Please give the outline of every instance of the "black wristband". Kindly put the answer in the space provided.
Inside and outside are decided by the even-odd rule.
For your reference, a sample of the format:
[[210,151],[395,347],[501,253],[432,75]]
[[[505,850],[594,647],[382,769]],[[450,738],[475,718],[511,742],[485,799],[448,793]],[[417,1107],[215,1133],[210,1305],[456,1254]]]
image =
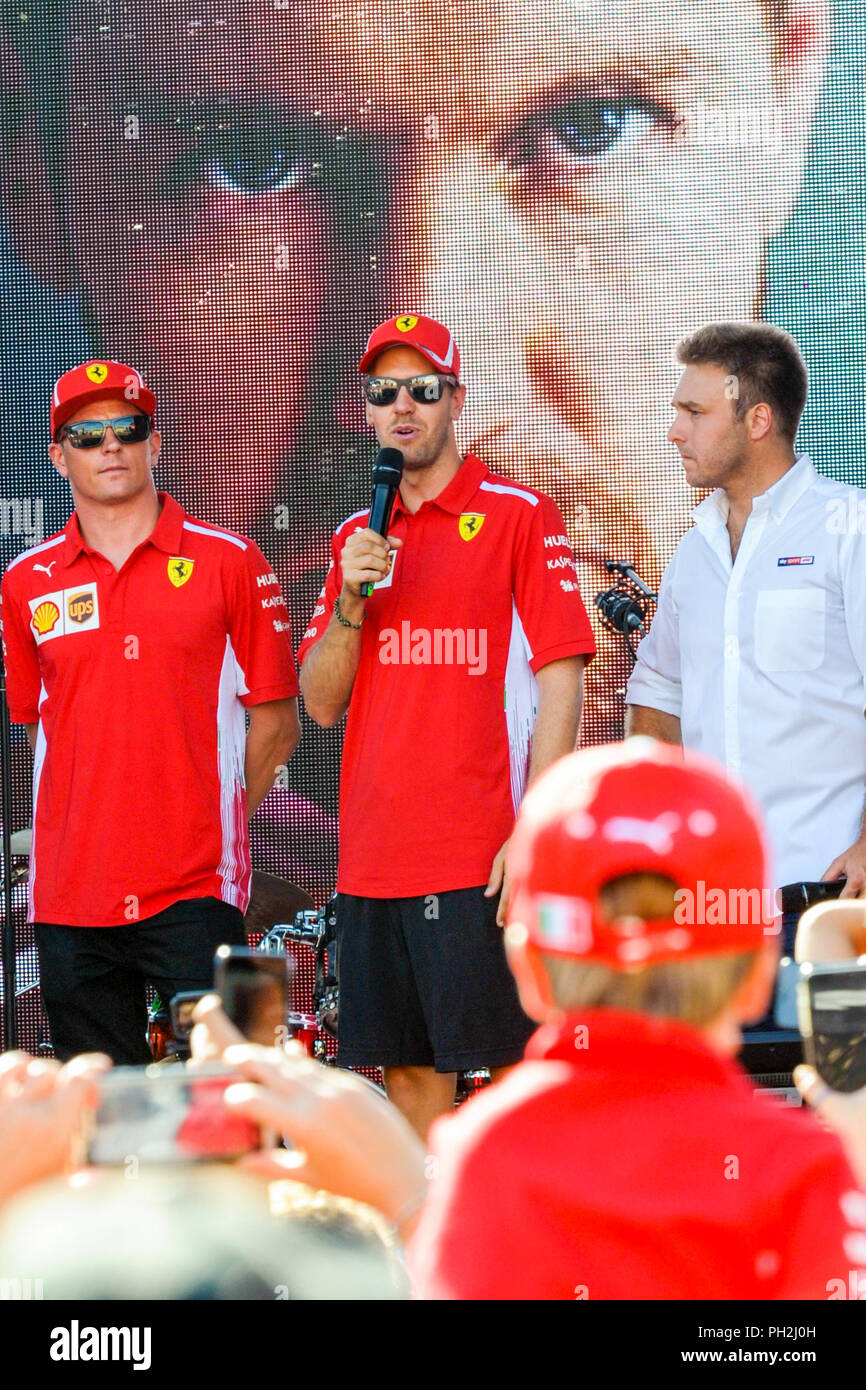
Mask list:
[[349,621],[342,612],[340,597],[338,596],[335,600],[333,609],[334,615],[342,626],[355,630],[360,630],[366,614],[362,614],[361,622],[356,624]]

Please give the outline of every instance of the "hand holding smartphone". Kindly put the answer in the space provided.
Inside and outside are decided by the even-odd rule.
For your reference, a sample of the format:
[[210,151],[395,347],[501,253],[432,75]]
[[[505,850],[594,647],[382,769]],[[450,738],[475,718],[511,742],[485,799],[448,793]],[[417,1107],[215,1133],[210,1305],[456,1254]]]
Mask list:
[[294,960],[288,955],[276,956],[240,947],[223,945],[218,948],[214,958],[214,989],[221,999],[224,1012],[249,1042],[272,1047],[285,1041],[288,1036],[288,1019],[290,1004],[290,983],[293,976]]
[[839,1092],[852,1092],[866,1086],[866,958],[860,957],[857,962],[801,963],[797,990],[798,1015],[806,1059],[828,1086]]
[[145,1067],[117,1067],[100,1081],[101,1101],[91,1120],[87,1140],[87,1161],[94,1165],[127,1166],[131,1161],[160,1164],[231,1160],[262,1146],[259,1126],[227,1109],[222,1098],[227,1087],[238,1080],[237,1073],[217,1064],[194,1067],[153,1065]]

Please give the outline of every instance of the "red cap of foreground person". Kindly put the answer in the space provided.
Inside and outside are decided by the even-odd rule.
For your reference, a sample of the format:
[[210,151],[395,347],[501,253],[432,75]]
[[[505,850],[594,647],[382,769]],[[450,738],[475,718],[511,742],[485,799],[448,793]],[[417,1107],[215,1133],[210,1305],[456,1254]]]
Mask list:
[[[722,767],[703,755],[641,736],[619,744],[581,750],[558,761],[532,787],[525,798],[509,848],[509,923],[523,923],[531,942],[543,952],[595,962],[617,970],[635,969],[665,961],[756,950],[774,928],[768,857],[759,815],[746,793],[727,778]],[[675,914],[669,919],[609,918],[601,913],[600,892],[610,880],[643,872],[671,878],[677,890]]]

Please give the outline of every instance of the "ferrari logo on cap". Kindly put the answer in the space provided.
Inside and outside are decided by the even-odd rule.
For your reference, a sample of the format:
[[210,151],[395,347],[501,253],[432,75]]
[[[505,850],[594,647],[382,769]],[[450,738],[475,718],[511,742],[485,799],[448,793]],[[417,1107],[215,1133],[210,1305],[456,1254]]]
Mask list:
[[411,331],[417,325],[418,321],[417,316],[409,315],[401,315],[395,319],[395,325],[398,331],[405,333]]
[[194,561],[181,557],[171,557],[168,563],[167,570],[168,576],[173,586],[178,588],[184,585],[191,576],[194,568]]
[[483,525],[486,514],[470,513],[468,514],[461,514],[459,521],[459,535],[466,541],[472,540],[480,531]]
[[85,374],[89,380],[96,384],[101,384],[107,377],[109,369],[106,364],[99,362],[95,362],[88,365],[85,369]]

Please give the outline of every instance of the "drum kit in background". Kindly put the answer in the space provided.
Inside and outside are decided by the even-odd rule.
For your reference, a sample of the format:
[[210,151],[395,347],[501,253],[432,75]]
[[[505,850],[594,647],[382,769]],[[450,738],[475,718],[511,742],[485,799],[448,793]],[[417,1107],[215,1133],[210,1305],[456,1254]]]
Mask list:
[[[296,995],[312,1003],[313,1013],[290,1011],[286,1020],[290,1035],[299,1040],[310,1055],[321,1061],[334,1062],[334,1056],[327,1055],[326,1033],[319,1019],[319,1001],[323,995],[327,948],[336,938],[336,894],[323,909],[316,910],[309,894],[290,882],[271,874],[256,870],[252,876],[251,895],[244,922],[250,944],[258,943],[256,949],[266,954],[292,955],[295,963],[294,980]],[[148,1042],[155,1061],[182,1060],[189,1055],[188,1038],[176,1038],[172,1027],[169,1003],[157,995],[152,1002],[148,1016]],[[310,948],[314,955],[314,980],[310,980],[309,957]],[[333,977],[334,1007],[336,1012],[336,976]],[[303,952],[291,952],[292,945],[304,947]],[[325,924],[330,915],[330,930]],[[335,1027],[331,1039],[337,1038]]]
[[319,911],[312,908],[299,910],[291,924],[274,924],[262,938],[257,947],[258,951],[272,955],[293,955],[292,946],[305,946],[312,951],[314,965],[312,996],[313,1013],[290,1011],[288,1017],[289,1030],[310,1055],[326,1065],[335,1065],[339,1004],[339,989],[336,968],[337,895],[334,895]]
[[[339,1013],[339,987],[336,945],[338,895],[316,910],[310,897],[296,886],[273,875],[254,870],[250,904],[244,920],[251,941],[260,936],[256,950],[267,955],[290,957],[294,960],[295,1003],[310,1003],[309,1011],[290,1009],[287,1020],[289,1035],[298,1041],[309,1055],[324,1065],[336,1066]],[[168,1009],[157,997],[148,1016],[148,1038],[155,1061],[181,1059],[188,1054],[188,1045],[174,1038]],[[489,1070],[479,1069],[459,1074],[456,1100],[458,1104],[490,1083]],[[381,1071],[365,1068],[359,1073],[381,1087]]]

